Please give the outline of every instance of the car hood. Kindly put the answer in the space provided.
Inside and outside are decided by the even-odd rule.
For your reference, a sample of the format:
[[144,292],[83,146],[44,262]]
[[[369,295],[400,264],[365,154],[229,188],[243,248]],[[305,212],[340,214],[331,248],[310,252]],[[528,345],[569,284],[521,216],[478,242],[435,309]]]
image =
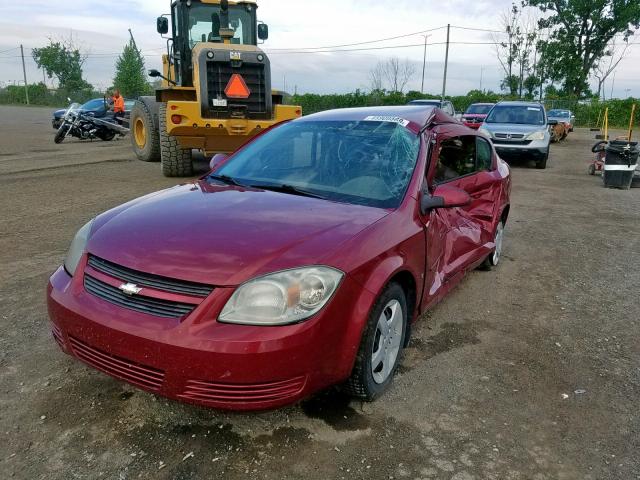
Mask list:
[[490,123],[485,123],[481,126],[485,129],[493,133],[523,134],[527,134],[538,131],[545,130],[547,126],[543,125],[534,125],[512,124]]
[[124,266],[141,271],[169,277],[220,286],[234,286],[260,274],[296,267],[330,262],[331,255],[344,242],[388,214],[386,210],[369,207],[336,203],[318,199],[237,187],[215,186],[202,181],[194,184],[183,185],[138,199],[101,215],[96,219],[87,248],[89,253]]

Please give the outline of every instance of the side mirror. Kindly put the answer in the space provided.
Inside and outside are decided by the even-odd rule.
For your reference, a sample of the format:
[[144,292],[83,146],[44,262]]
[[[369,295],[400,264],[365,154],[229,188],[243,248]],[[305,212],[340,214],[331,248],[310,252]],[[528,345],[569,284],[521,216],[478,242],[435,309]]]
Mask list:
[[470,195],[464,190],[452,186],[444,185],[436,187],[436,188],[433,194],[423,193],[420,203],[421,214],[425,215],[429,211],[436,208],[450,208],[468,206],[472,200]]
[[168,33],[169,29],[169,23],[167,18],[162,16],[157,18],[157,32],[162,35],[164,35]]
[[269,36],[269,28],[267,24],[259,24],[258,27],[258,38],[263,41],[267,40]]
[[150,71],[149,69],[148,75],[153,78],[157,78],[162,76],[161,75],[159,71],[155,69],[151,69]]
[[214,169],[228,158],[228,156],[229,155],[220,153],[215,155],[214,155],[211,160],[209,165],[211,170],[215,170]]

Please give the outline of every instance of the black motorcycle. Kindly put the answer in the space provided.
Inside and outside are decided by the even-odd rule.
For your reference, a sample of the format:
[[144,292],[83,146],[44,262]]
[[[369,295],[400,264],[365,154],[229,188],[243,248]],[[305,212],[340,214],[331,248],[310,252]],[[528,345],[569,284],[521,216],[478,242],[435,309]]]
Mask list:
[[91,114],[84,113],[80,111],[81,104],[76,103],[72,103],[63,116],[61,125],[57,131],[54,140],[56,144],[62,143],[68,135],[84,140],[88,140],[99,139],[103,141],[112,141],[117,135],[124,136],[130,131],[121,125],[115,120],[94,118]]

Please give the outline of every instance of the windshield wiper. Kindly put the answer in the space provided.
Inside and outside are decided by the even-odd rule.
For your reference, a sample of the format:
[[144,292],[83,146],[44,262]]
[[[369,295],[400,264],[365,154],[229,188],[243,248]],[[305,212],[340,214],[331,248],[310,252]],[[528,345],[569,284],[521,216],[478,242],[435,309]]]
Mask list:
[[296,195],[326,200],[326,197],[317,194],[291,185],[285,184],[276,185],[260,184],[250,186],[253,188],[265,190]]
[[212,174],[208,177],[213,179],[224,183],[228,185],[243,187],[245,187],[246,186],[242,184],[237,181],[233,178],[227,175],[220,175]]

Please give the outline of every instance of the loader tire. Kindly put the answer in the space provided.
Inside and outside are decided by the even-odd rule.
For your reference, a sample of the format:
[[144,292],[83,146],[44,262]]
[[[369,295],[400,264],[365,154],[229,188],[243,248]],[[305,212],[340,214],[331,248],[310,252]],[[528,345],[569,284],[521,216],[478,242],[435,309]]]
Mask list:
[[167,133],[166,118],[166,104],[161,104],[159,111],[159,128],[161,159],[161,167],[163,174],[167,177],[185,177],[192,176],[194,172],[192,158],[192,150],[182,148],[175,137]]
[[158,129],[154,125],[152,113],[144,103],[137,101],[134,106],[131,112],[129,121],[131,132],[131,140],[133,148],[138,160],[146,162],[156,162],[160,161],[160,142]]

